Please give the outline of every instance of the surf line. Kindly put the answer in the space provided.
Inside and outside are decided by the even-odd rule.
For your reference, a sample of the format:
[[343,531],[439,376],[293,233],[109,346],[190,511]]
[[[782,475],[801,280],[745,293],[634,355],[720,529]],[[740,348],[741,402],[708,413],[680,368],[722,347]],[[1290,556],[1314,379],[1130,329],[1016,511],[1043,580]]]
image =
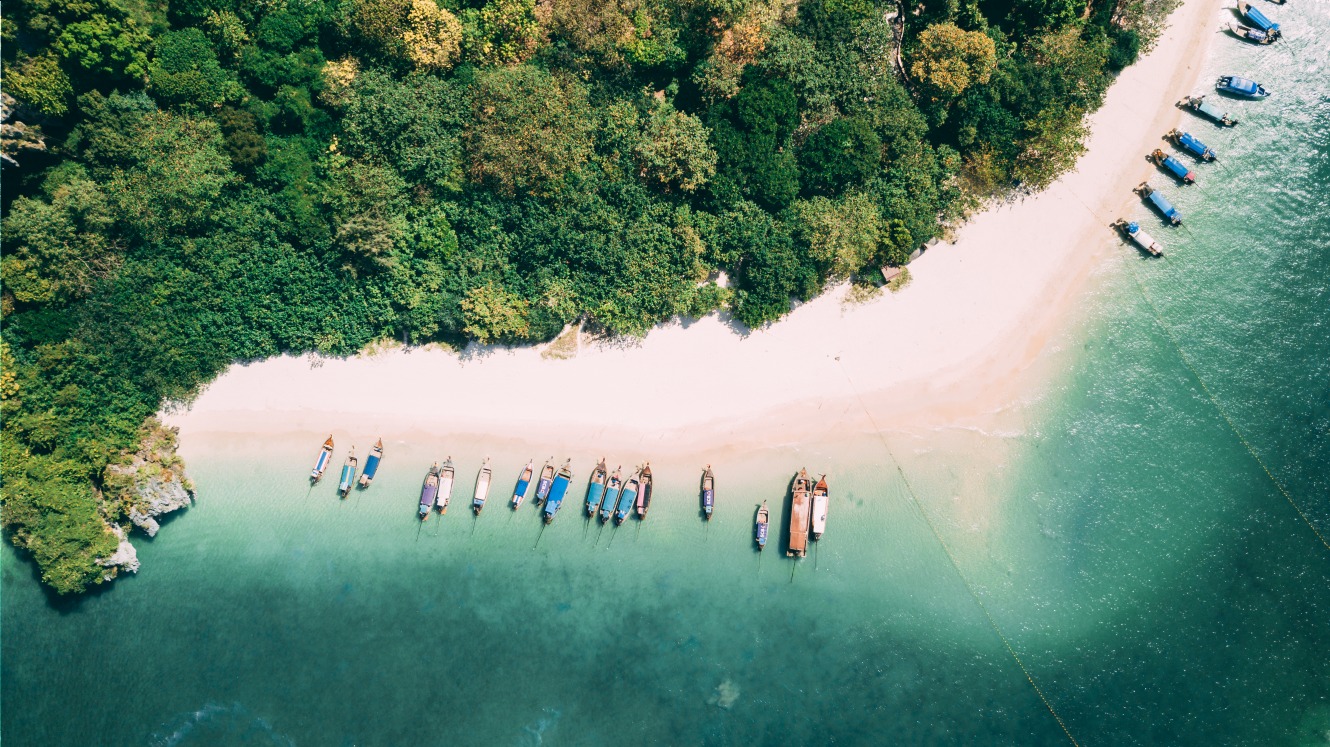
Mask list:
[[1160,311],[1147,291],[1136,270],[1132,268],[1131,273],[1138,289],[1150,308],[1157,325],[1163,331],[1178,354],[1180,359],[1196,381],[1199,387],[1239,441],[1302,520],[1326,549],[1330,551],[1330,542],[1316,527],[1302,508],[1285,487],[1276,477],[1224,408],[1220,404],[1184,350],[1170,327],[1164,323]]
[[961,570],[959,563],[919,500],[901,465],[848,373],[836,355],[835,361],[868,419],[904,485],[912,503],[922,517],[943,551],[961,582],[983,613],[991,627],[1040,699],[1074,747],[1080,746],[1063,719],[1058,713],[1016,651],[979,595]]

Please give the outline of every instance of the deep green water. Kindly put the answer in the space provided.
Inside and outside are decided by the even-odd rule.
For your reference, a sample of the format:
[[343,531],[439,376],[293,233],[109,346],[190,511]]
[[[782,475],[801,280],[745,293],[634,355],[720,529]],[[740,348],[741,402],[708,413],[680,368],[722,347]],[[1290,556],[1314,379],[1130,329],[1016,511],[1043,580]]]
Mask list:
[[[328,481],[306,498],[303,480],[310,445],[238,440],[185,444],[200,500],[152,541],[138,540],[144,571],[78,603],[49,599],[7,544],[3,555],[1,737],[9,745],[792,744],[1064,744],[1068,741],[991,628],[872,438],[797,452],[768,451],[719,465],[719,510],[709,527],[697,518],[696,464],[652,463],[661,481],[649,521],[601,531],[577,518],[579,493],[543,536],[533,508],[512,516],[497,503],[527,454],[492,444],[398,443],[389,435],[390,457],[371,491],[339,504]],[[1273,9],[1290,32],[1270,50],[1217,38],[1208,70],[1248,74],[1279,92],[1270,102],[1233,104],[1243,123],[1223,132],[1189,117],[1184,125],[1221,153],[1224,164],[1199,166],[1200,188],[1166,188],[1186,214],[1188,230],[1165,230],[1143,208],[1136,215],[1168,244],[1168,260],[1147,262],[1125,247],[1094,282],[1084,321],[1058,339],[1054,381],[1024,407],[1024,428],[1004,433],[898,437],[893,444],[917,493],[966,575],[1080,745],[1330,745],[1330,551],[1323,546],[1224,421],[1153,316],[1143,286],[1216,399],[1320,532],[1330,538],[1330,46],[1313,33],[1330,31],[1330,7],[1294,3]],[[766,497],[775,509],[792,470],[801,465],[835,475],[829,533],[797,566],[772,547],[760,558],[749,542],[754,507]],[[411,506],[423,466],[446,450],[472,471],[484,450],[499,469],[491,507],[473,525],[460,486],[450,515],[418,528]],[[584,478],[593,453],[576,455]]]

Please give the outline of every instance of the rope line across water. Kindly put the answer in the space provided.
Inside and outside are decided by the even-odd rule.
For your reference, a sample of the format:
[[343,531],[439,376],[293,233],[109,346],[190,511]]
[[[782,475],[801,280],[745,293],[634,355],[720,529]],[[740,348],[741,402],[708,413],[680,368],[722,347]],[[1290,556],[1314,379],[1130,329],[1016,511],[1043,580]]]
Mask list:
[[901,465],[852,380],[837,357],[836,362],[878,437],[906,489],[912,503],[922,517],[943,551],[961,582],[973,599],[1002,643],[1046,708],[1074,747],[1080,746],[1063,719],[1058,713],[1014,648],[979,595],[961,570],[959,563],[919,500]]

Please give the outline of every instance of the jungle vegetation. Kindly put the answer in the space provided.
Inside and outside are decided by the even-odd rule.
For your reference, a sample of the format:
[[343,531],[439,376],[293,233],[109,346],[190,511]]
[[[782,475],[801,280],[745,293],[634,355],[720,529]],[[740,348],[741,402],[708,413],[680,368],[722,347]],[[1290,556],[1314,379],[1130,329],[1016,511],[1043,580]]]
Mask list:
[[110,525],[125,523],[124,503],[108,498],[106,468],[137,448],[145,424],[165,402],[185,400],[231,363],[286,353],[353,354],[375,340],[524,343],[548,340],[575,321],[610,334],[640,335],[662,320],[726,309],[742,326],[766,325],[834,280],[872,276],[882,264],[896,264],[985,199],[1047,185],[1075,161],[1085,135],[1085,115],[1098,106],[1114,73],[1132,62],[1166,15],[1168,0],[930,0],[907,6],[876,0],[13,0],[3,17],[4,142],[0,466],[5,531],[58,593],[78,592],[114,573],[94,563],[117,547]]

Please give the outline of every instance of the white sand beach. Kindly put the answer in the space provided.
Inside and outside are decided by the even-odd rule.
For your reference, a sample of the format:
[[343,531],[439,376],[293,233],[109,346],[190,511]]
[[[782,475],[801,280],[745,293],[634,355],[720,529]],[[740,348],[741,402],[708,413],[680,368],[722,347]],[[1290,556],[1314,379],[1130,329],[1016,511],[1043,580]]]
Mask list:
[[286,434],[308,438],[313,446],[330,431],[403,438],[423,433],[434,439],[516,439],[571,453],[618,449],[678,455],[788,445],[872,427],[858,401],[865,402],[877,426],[890,430],[986,422],[1017,399],[1049,341],[1072,318],[1095,266],[1116,253],[1135,251],[1121,244],[1107,226],[1138,199],[1129,190],[1154,170],[1143,158],[1183,116],[1174,103],[1197,88],[1197,76],[1221,18],[1217,2],[1187,0],[1152,53],[1122,74],[1091,121],[1089,147],[1075,171],[1034,197],[980,213],[959,231],[954,244],[939,244],[909,266],[913,280],[905,290],[856,305],[844,304],[845,286],[831,290],[772,326],[742,336],[715,314],[688,324],[668,323],[642,339],[617,345],[582,344],[576,356],[562,361],[541,356],[543,348],[476,348],[458,354],[436,348],[395,349],[351,359],[284,357],[231,367],[188,406],[164,414],[187,448],[194,437]]

